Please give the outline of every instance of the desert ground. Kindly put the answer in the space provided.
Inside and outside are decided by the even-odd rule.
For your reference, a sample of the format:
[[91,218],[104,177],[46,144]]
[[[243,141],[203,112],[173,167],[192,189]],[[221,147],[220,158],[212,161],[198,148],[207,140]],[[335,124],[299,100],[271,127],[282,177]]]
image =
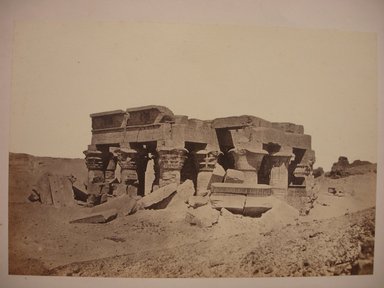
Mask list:
[[[78,205],[60,208],[27,200],[37,179],[47,172],[59,175],[74,175],[78,181],[84,181],[88,172],[83,159],[62,159],[10,153],[9,224],[9,274],[26,275],[98,276],[107,277],[264,277],[287,276],[320,276],[362,274],[372,274],[374,246],[376,173],[368,169],[338,179],[322,176],[315,178],[315,199],[307,216],[283,201],[272,197],[273,208],[256,218],[233,214],[225,210],[220,211],[217,221],[209,227],[192,226],[186,219],[187,206],[161,209],[144,209],[130,215],[119,213],[116,219],[104,224],[70,223],[73,218],[88,212],[91,208]],[[328,187],[335,187],[344,193],[337,195],[328,191]]]

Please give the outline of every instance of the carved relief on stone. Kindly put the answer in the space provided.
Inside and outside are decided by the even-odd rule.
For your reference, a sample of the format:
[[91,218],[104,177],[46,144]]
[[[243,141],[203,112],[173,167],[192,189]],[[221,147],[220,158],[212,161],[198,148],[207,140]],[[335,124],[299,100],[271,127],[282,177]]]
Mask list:
[[198,169],[198,171],[205,171],[212,172],[214,169],[218,159],[218,156],[223,153],[222,152],[217,150],[208,150],[204,149],[193,153],[194,154],[194,158],[196,162],[195,164]]
[[162,147],[164,148],[158,149],[158,154],[159,176],[159,183],[160,187],[164,186],[171,183],[180,183],[180,172],[182,168],[187,157],[188,150],[184,148],[166,148]]
[[137,162],[138,153],[136,150],[128,148],[119,148],[121,149],[117,149],[113,152],[116,154],[118,163],[121,168],[121,182],[125,184],[128,184],[128,182],[133,182],[138,180],[138,177],[136,169],[137,167],[136,160]]
[[181,170],[187,157],[188,150],[184,148],[177,148],[171,149],[167,148],[163,148],[158,150],[159,162],[160,170]]
[[135,170],[136,168],[136,163],[138,152],[135,150],[133,149],[121,148],[120,149],[116,149],[115,152],[117,156],[117,159],[118,163],[122,170],[124,169]]
[[293,175],[297,178],[303,178],[310,175],[311,173],[311,167],[309,165],[305,164],[298,164],[293,172]]

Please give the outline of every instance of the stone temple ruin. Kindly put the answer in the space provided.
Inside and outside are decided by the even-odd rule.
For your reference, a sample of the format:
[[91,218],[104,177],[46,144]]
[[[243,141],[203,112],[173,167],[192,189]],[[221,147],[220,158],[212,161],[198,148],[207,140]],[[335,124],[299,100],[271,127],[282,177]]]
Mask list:
[[[119,193],[134,196],[143,196],[171,183],[179,184],[188,179],[192,180],[196,190],[196,195],[210,195],[211,202],[217,204],[216,208],[224,207],[235,210],[240,196],[246,199],[261,198],[272,194],[282,199],[287,199],[291,196],[306,196],[306,187],[316,157],[311,147],[311,136],[304,134],[303,126],[290,123],[270,122],[254,116],[240,116],[220,118],[207,121],[191,119],[183,115],[174,115],[172,111],[162,106],[145,106],[141,107],[91,114],[92,124],[92,139],[88,149],[84,151],[88,173],[87,193],[92,196],[87,200],[93,204],[103,203],[103,196],[109,193]],[[152,163],[152,179],[149,184],[147,167]],[[236,199],[231,200],[231,196],[237,196]]]

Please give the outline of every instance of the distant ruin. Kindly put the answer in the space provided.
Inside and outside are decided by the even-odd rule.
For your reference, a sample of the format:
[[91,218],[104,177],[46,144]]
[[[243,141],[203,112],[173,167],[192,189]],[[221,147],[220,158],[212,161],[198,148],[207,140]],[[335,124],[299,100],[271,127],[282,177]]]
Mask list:
[[[126,194],[144,196],[146,181],[145,177],[148,161],[153,161],[154,174],[150,189],[152,191],[171,183],[179,184],[187,179],[191,179],[196,187],[196,195],[205,195],[214,182],[233,182],[223,180],[223,175],[216,175],[214,171],[217,163],[227,171],[234,169],[242,172],[244,176],[237,188],[258,193],[271,193],[277,196],[284,197],[290,193],[305,195],[306,179],[311,175],[316,156],[311,147],[311,136],[304,134],[303,126],[290,123],[269,122],[260,118],[248,115],[222,118],[206,121],[189,118],[183,115],[174,115],[172,111],[162,106],[145,106],[141,107],[91,114],[92,124],[92,139],[88,149],[84,151],[88,173],[87,193],[99,197],[113,189],[121,190]],[[213,185],[217,193],[226,192],[229,184],[236,187],[236,183],[228,183],[228,185],[220,184]],[[120,176],[116,174],[118,164],[120,168]],[[111,183],[116,183],[112,189]]]

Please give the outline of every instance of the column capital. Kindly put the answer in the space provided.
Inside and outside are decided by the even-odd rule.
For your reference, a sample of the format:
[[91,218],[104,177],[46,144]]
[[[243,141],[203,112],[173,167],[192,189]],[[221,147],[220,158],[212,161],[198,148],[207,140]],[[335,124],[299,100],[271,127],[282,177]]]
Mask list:
[[128,148],[121,148],[114,150],[113,154],[114,153],[116,155],[118,162],[118,163],[122,169],[126,169],[135,170],[136,168],[136,160],[138,153],[136,150]]
[[311,167],[309,165],[303,164],[298,164],[293,172],[293,175],[297,178],[303,178],[310,175],[311,171]]
[[159,157],[159,165],[161,169],[170,170],[181,170],[187,157],[188,150],[184,148],[177,148],[161,147],[161,148],[157,150]]
[[85,156],[85,161],[86,165],[89,170],[98,170],[103,169],[102,152],[97,150],[85,150],[83,152]]
[[243,147],[236,147],[228,151],[230,153],[234,156],[235,160],[235,165],[237,169],[242,170],[258,170],[260,166],[262,160],[264,156],[268,154],[268,152],[264,150],[259,148]]
[[288,165],[291,159],[291,158],[295,155],[291,153],[286,151],[281,151],[276,153],[268,155],[268,156],[270,159],[272,167],[280,167],[282,164],[287,165]]

